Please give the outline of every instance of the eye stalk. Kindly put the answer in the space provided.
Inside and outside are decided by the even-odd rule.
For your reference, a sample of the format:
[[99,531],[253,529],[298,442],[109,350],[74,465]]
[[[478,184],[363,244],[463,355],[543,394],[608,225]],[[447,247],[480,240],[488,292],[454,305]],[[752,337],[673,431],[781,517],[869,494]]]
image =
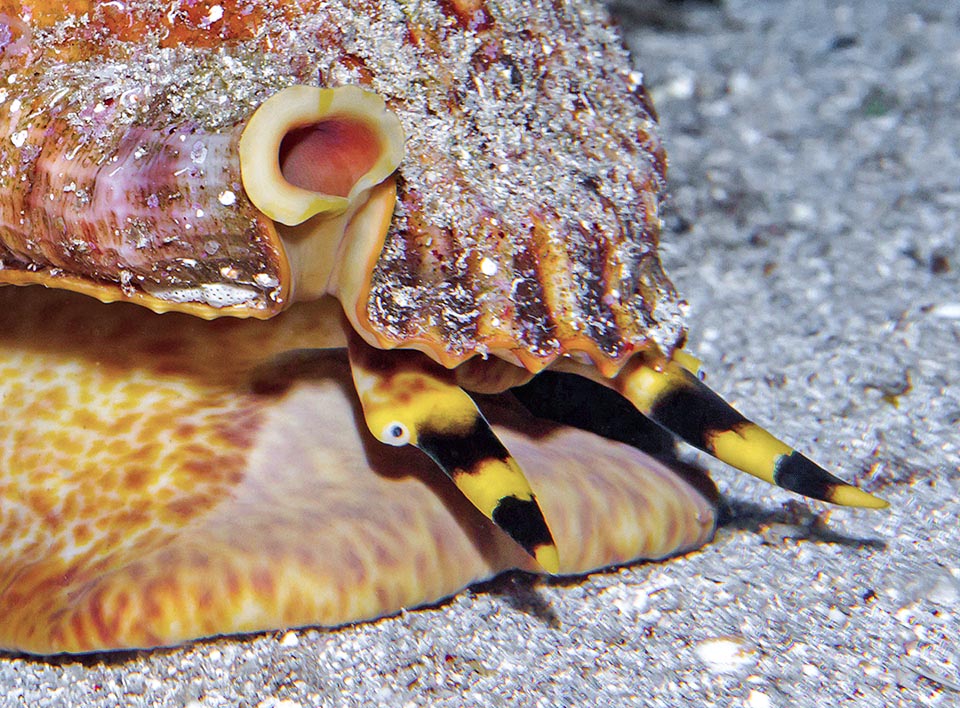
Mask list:
[[497,436],[470,396],[456,384],[453,374],[434,363],[418,352],[406,351],[386,352],[369,347],[356,336],[349,339],[349,353],[352,374],[368,429],[382,442],[394,446],[413,445],[432,459],[476,509],[502,529],[549,573],[559,573],[560,561],[554,540],[535,495],[522,469]]
[[399,119],[376,94],[352,85],[330,88],[296,85],[271,96],[252,114],[239,139],[238,149],[243,190],[266,224],[276,235],[291,271],[291,301],[311,300],[332,293],[350,310],[355,307],[373,264],[380,253],[396,202],[394,173],[403,158],[405,137]]

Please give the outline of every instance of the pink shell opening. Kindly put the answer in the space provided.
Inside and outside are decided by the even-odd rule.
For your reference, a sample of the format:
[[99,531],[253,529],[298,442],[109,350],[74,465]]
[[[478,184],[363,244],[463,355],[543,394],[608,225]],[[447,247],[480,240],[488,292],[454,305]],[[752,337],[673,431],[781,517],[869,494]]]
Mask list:
[[296,186],[317,193],[347,197],[356,182],[372,169],[380,156],[382,149],[376,132],[363,122],[339,117],[290,130],[282,140],[279,153],[280,170],[286,180]]

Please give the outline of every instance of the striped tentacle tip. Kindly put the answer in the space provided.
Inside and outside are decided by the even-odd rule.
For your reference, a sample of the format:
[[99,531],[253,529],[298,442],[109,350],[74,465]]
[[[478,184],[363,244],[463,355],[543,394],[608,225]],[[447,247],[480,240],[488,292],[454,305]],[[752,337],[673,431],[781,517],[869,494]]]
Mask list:
[[802,495],[843,506],[877,509],[888,508],[888,502],[847,483],[831,474],[805,456],[794,450],[787,454],[783,454],[777,457],[774,465],[773,480],[779,486]]
[[459,433],[433,433],[422,430],[418,431],[417,446],[433,459],[448,475],[464,496],[482,513],[493,521],[536,560],[548,573],[558,573],[559,559],[555,544],[542,512],[524,473],[479,412],[472,427]]
[[547,573],[558,574],[560,567],[558,551],[538,503],[532,494],[526,499],[511,494],[500,498],[490,516],[496,525],[502,529],[528,553],[532,556]]
[[721,461],[767,482],[808,497],[840,505],[878,509],[887,507],[888,503],[837,478],[738,412],[694,374],[695,362],[670,361],[661,371],[643,365],[625,372],[627,379],[621,383],[621,390],[654,420],[686,442],[709,453]]
[[745,421],[728,430],[717,431],[710,436],[708,450],[719,459],[739,469],[780,487],[808,497],[844,506],[871,508],[877,509],[887,507],[888,503],[839,479],[753,422]]

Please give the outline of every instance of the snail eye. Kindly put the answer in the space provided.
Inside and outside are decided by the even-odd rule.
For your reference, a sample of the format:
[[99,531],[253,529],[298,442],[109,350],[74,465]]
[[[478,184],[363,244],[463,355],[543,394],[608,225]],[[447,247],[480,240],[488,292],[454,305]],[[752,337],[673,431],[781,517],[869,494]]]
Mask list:
[[395,446],[403,446],[408,444],[410,440],[410,432],[406,425],[399,422],[391,422],[385,426],[381,435],[381,441],[387,444]]

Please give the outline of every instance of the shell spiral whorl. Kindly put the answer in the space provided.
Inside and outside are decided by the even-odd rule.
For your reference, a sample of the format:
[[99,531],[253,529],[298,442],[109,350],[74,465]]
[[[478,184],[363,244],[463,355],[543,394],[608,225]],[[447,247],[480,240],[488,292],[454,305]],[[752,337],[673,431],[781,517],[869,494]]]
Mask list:
[[[52,86],[42,61],[12,83],[27,85],[0,108],[0,131],[9,136],[0,153],[8,168],[0,173],[0,281],[20,284],[34,282],[81,291],[104,300],[131,299],[158,311],[179,310],[205,317],[228,315],[268,317],[289,304],[299,289],[316,298],[324,293],[340,239],[351,218],[366,205],[370,189],[392,174],[402,157],[403,134],[395,115],[386,112],[381,98],[355,87],[328,89],[295,85],[278,92],[247,118],[214,127],[190,116],[160,127],[143,118],[135,107],[150,94],[150,86],[114,98],[102,95],[95,103],[69,81],[70,73],[57,64],[63,79]],[[312,176],[298,176],[341,193],[327,195],[290,184],[279,165],[281,149],[297,152],[291,142],[309,143]],[[310,219],[310,227],[278,234],[285,224],[298,225]]]

